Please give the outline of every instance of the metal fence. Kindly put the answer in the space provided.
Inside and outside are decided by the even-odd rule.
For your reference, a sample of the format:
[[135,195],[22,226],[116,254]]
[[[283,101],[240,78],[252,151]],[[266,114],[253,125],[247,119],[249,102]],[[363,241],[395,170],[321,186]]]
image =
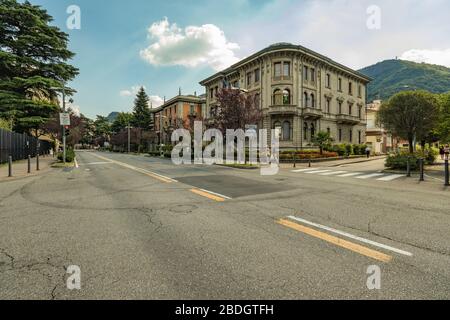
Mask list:
[[48,154],[52,147],[50,142],[40,140],[34,137],[29,136],[25,134],[21,134],[0,129],[0,164],[8,162],[8,157],[12,156],[13,161],[26,159],[30,155],[33,157],[35,157],[39,151],[40,155]]

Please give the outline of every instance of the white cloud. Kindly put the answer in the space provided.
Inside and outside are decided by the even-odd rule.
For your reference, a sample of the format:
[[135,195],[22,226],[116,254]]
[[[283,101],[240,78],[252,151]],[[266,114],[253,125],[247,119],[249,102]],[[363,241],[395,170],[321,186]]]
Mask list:
[[149,95],[150,105],[154,108],[156,108],[162,105],[164,102],[163,98],[159,97],[160,96],[151,95],[150,97]]
[[[141,85],[136,85],[134,86],[133,86],[129,89],[121,90],[118,94],[122,97],[135,97],[139,91],[142,86],[145,90],[147,90],[145,86]],[[149,98],[149,106],[151,106],[154,108],[161,106],[164,102],[163,98],[157,95],[150,95]]]
[[81,115],[80,106],[71,104],[68,104],[68,109],[72,110],[72,111],[78,118]]
[[[313,1],[273,0],[251,14],[248,19],[236,21],[228,34],[240,44],[244,45],[240,54],[249,55],[275,42],[289,42],[307,47],[355,69],[361,68],[386,59],[392,59],[414,48],[429,49],[442,48],[450,48],[449,36],[450,28],[448,21],[448,13],[450,9],[450,1],[446,0],[425,1],[421,0],[333,0]],[[367,8],[375,4],[381,9],[381,30],[371,30],[367,28],[367,21],[370,16],[367,12]]]
[[119,95],[123,97],[135,96],[139,91],[141,87],[145,87],[143,88],[146,89],[145,86],[134,86],[129,89],[123,90],[119,92]]
[[148,62],[154,65],[161,66],[170,66],[179,65],[187,67],[195,67],[203,64],[207,64],[216,70],[221,70],[233,64],[239,60],[235,55],[235,51],[239,49],[239,45],[228,41],[223,31],[213,24],[207,24],[200,26],[189,26],[184,29],[179,28],[175,23],[171,25],[167,18],[162,19],[164,20],[152,24],[148,30],[150,38],[157,40],[148,47],[140,52],[141,57]]
[[414,49],[404,52],[399,58],[403,60],[407,60],[420,63],[424,62],[425,63],[441,65],[448,67],[450,67],[450,47],[449,49],[439,50],[428,50]]

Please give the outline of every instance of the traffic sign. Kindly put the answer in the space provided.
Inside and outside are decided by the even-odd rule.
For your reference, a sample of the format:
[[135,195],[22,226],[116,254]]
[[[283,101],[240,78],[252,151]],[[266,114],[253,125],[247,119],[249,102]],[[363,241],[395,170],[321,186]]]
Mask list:
[[59,114],[60,116],[60,125],[65,126],[70,126],[70,114],[68,113],[61,113]]

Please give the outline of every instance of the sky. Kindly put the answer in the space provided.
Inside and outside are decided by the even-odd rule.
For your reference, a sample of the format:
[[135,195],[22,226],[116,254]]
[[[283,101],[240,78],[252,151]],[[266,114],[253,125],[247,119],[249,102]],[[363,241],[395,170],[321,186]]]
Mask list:
[[[289,42],[307,47],[354,69],[359,69],[387,59],[402,59],[450,66],[450,1],[445,0],[222,0],[34,0],[29,1],[42,6],[55,18],[53,23],[70,35],[70,49],[77,54],[71,63],[80,69],[80,75],[69,85],[77,90],[72,107],[93,118],[97,115],[108,115],[111,111],[128,112],[132,110],[134,97],[139,87],[144,86],[151,99],[153,108],[159,106],[163,101],[164,96],[169,99],[178,94],[180,87],[183,94],[204,93],[204,89],[198,84],[201,80],[274,43]],[[79,10],[79,16],[73,8],[74,4]]]

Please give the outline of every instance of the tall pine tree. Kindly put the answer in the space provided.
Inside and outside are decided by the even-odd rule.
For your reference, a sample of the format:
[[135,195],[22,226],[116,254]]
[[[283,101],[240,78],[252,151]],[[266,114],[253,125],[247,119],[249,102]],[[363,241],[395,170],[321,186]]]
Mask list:
[[145,91],[145,90],[142,86],[138,92],[134,103],[133,118],[133,125],[138,128],[145,130],[149,130],[151,125],[152,117],[149,105],[149,98]]
[[78,69],[67,63],[75,55],[67,49],[68,41],[68,35],[50,24],[54,19],[40,6],[33,5],[27,1],[20,3],[15,0],[0,0],[0,117],[11,120],[15,131],[28,132],[38,134],[42,126],[53,114],[59,110],[57,94],[51,87],[62,87],[63,83],[72,80],[78,73]]

